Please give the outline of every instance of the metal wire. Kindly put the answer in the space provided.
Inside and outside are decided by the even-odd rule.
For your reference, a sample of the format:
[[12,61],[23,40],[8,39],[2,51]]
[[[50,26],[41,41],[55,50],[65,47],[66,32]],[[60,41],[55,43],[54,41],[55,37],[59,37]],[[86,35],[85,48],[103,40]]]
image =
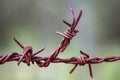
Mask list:
[[0,65],[7,63],[5,62],[18,61],[17,65],[18,64],[19,66],[21,62],[22,62],[28,65],[29,67],[31,62],[32,64],[36,63],[39,67],[48,67],[50,63],[61,63],[72,64],[75,66],[71,69],[70,73],[71,73],[75,70],[78,65],[81,66],[85,66],[83,65],[88,64],[89,66],[89,68],[90,76],[93,77],[92,71],[91,64],[96,64],[104,62],[111,62],[120,60],[120,56],[114,56],[102,58],[97,57],[93,58],[90,58],[88,54],[82,51],[79,52],[84,56],[77,57],[73,57],[65,59],[59,58],[57,57],[59,53],[64,51],[67,47],[69,45],[70,41],[79,31],[75,29],[79,21],[82,14],[82,11],[80,11],[78,16],[76,19],[74,13],[72,8],[70,6],[70,10],[72,18],[73,19],[71,24],[64,20],[62,21],[68,26],[70,27],[63,33],[59,32],[56,33],[62,36],[63,38],[58,46],[49,57],[38,56],[37,54],[43,51],[46,48],[42,48],[37,51],[38,52],[33,52],[32,47],[30,46],[23,46],[15,37],[13,38],[14,40],[23,50],[22,54],[20,54],[17,52],[13,52],[9,54],[4,55],[0,55]]

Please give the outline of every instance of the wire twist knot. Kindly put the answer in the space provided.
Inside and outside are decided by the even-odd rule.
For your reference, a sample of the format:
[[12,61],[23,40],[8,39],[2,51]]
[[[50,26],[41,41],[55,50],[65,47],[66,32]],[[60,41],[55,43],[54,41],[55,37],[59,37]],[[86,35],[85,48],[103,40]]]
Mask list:
[[57,31],[56,33],[66,38],[71,40],[76,34],[78,31],[79,30],[72,30],[72,31],[69,29],[67,30],[63,33]]
[[80,66],[85,66],[83,65],[88,64],[89,68],[90,76],[93,77],[91,65],[90,63],[87,63],[88,58],[89,60],[89,55],[88,54],[83,52],[84,51],[80,51],[81,54],[85,56],[81,57],[73,57],[72,56],[71,61],[76,62],[78,63],[76,64],[75,65],[71,70],[70,73],[71,73],[75,70],[79,63]]

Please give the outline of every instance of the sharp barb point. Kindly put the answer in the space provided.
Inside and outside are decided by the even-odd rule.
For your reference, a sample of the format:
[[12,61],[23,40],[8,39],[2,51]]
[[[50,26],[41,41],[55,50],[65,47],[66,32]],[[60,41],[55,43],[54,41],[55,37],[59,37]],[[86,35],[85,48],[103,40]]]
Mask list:
[[71,24],[64,20],[63,21],[64,23],[70,27],[71,27]]
[[[96,57],[90,58],[88,54],[82,51],[79,52],[84,56],[77,57],[65,58],[59,58],[58,56],[61,51],[66,49],[69,44],[71,39],[76,35],[77,31],[75,28],[77,25],[82,14],[82,9],[80,12],[76,20],[75,17],[72,7],[70,7],[70,11],[73,19],[73,22],[71,24],[64,20],[62,21],[67,25],[72,27],[69,27],[64,33],[58,32],[57,32],[58,34],[63,36],[63,37],[60,43],[57,48],[53,51],[51,55],[47,57],[43,56],[38,56],[36,54],[44,50],[44,48],[42,48],[35,53],[33,53],[32,48],[31,46],[26,46],[24,47],[14,36],[13,39],[23,50],[23,51],[22,55],[17,52],[13,52],[8,55],[0,55],[0,65],[5,64],[7,62],[13,61],[17,61],[17,65],[19,66],[22,62],[28,65],[29,67],[31,61],[33,64],[34,62],[40,67],[48,67],[50,63],[60,63],[71,64],[75,66],[71,69],[70,74],[75,70],[78,65],[80,66],[84,66],[86,64],[88,65],[91,78],[93,78],[92,67],[91,65],[93,64],[97,64],[105,62],[112,62],[120,60],[120,56],[111,56],[102,58],[98,57]],[[36,56],[34,56],[35,54]]]
[[45,47],[41,48],[41,49],[34,53],[33,54],[32,56],[34,56],[43,51],[44,51]]
[[24,46],[14,37],[13,38],[13,39],[23,50]]

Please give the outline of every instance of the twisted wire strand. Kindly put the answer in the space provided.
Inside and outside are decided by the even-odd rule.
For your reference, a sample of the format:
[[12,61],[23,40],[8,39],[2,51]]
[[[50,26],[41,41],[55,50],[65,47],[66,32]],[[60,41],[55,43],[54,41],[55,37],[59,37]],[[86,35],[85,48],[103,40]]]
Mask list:
[[72,23],[73,24],[71,24],[64,20],[63,22],[68,26],[70,27],[63,33],[59,32],[56,33],[62,36],[63,38],[60,43],[59,46],[54,50],[56,51],[53,51],[52,55],[50,57],[46,62],[42,63],[41,62],[41,66],[43,66],[47,67],[50,63],[50,62],[56,58],[57,58],[57,57],[59,53],[64,51],[68,46],[70,44],[70,40],[75,36],[78,31],[78,30],[75,29],[82,15],[82,11],[80,12],[77,18],[75,18],[74,12],[71,6],[70,8],[70,12],[72,15],[72,21],[73,19]]
[[[120,60],[120,56],[113,56],[102,58],[97,57],[93,58],[86,58],[86,56],[82,56],[84,57],[73,57],[64,59],[60,58],[56,58],[50,61],[49,63],[60,63],[71,64],[75,65],[70,71],[71,74],[79,64],[79,66],[83,66],[87,64],[89,65],[90,64],[97,64],[105,62],[112,62]],[[11,53],[6,55],[0,55],[0,65],[7,63],[5,62],[15,61],[19,61],[22,55],[16,52]],[[43,66],[43,63],[47,61],[50,57],[46,57],[38,56],[34,55],[34,56],[31,55],[27,57],[31,58],[30,61],[30,63],[31,61],[33,65],[34,63],[34,62],[40,67],[45,67],[47,66]],[[28,65],[29,66],[30,66],[29,62],[25,59],[28,59],[24,57],[25,58],[22,58],[21,62],[22,62]],[[90,72],[90,75],[92,78],[91,74],[92,76],[92,72]]]
[[70,27],[63,33],[59,32],[56,33],[62,36],[63,38],[58,46],[49,57],[38,56],[37,54],[43,51],[45,49],[43,48],[39,49],[38,51],[34,52],[33,51],[31,46],[23,46],[15,37],[13,38],[14,40],[23,50],[22,54],[20,54],[17,52],[13,52],[9,54],[4,55],[0,55],[0,65],[5,64],[7,62],[13,61],[17,61],[18,63],[16,64],[20,65],[21,61],[22,62],[28,65],[29,67],[32,62],[32,64],[36,63],[39,67],[48,67],[50,63],[59,63],[72,64],[75,66],[71,69],[70,73],[71,73],[75,70],[78,65],[81,66],[83,66],[87,64],[89,65],[89,68],[90,76],[93,77],[92,73],[91,64],[96,64],[104,62],[111,62],[120,60],[120,56],[113,56],[102,58],[97,57],[93,58],[90,58],[88,54],[81,51],[79,52],[84,56],[77,57],[73,57],[64,59],[60,58],[57,57],[59,53],[64,51],[67,47],[69,44],[71,39],[77,34],[78,30],[75,29],[79,21],[82,14],[82,11],[80,11],[78,16],[76,19],[74,13],[72,8],[70,6],[70,10],[73,21],[71,24],[64,20],[62,21],[68,26]]
[[[105,62],[112,62],[120,60],[120,56],[112,56],[103,58],[95,57],[86,59],[83,57],[73,57],[64,59],[60,58],[57,58],[51,61],[51,63],[60,63],[73,64],[73,65],[78,64],[81,66],[87,64],[97,64]],[[16,52],[12,52],[12,53],[5,55],[0,55],[0,64],[3,64],[7,62],[14,61],[19,61],[19,59],[20,59],[22,55]],[[45,57],[39,56],[33,55],[35,56],[31,56],[31,58],[30,62],[34,61],[35,62],[41,62],[45,61],[50,57]],[[23,58],[21,62],[27,63],[25,59],[27,58]],[[43,65],[42,67],[44,67]]]

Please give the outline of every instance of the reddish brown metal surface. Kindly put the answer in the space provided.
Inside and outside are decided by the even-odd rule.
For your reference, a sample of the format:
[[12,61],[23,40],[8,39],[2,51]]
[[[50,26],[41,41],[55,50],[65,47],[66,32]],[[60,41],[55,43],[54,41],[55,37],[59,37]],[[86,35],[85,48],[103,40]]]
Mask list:
[[71,16],[72,18],[72,22],[71,24],[64,20],[62,21],[68,26],[69,26],[67,30],[63,33],[59,32],[56,33],[60,35],[63,37],[63,38],[58,46],[49,57],[38,56],[36,55],[44,50],[44,48],[39,49],[37,52],[33,52],[32,47],[30,46],[23,46],[15,37],[13,38],[16,43],[23,49],[23,53],[21,54],[20,54],[17,52],[13,52],[9,54],[4,55],[0,55],[0,65],[5,63],[8,62],[14,61],[18,61],[17,65],[18,64],[19,66],[21,62],[23,62],[27,64],[29,66],[30,66],[31,61],[33,65],[35,63],[40,67],[48,67],[50,63],[61,63],[72,64],[75,66],[71,69],[70,73],[71,73],[75,70],[78,65],[81,66],[85,66],[83,65],[88,64],[90,75],[92,78],[93,76],[92,71],[91,64],[96,64],[104,62],[111,62],[120,60],[120,56],[114,56],[102,58],[97,57],[93,58],[90,58],[88,54],[83,52],[84,51],[80,51],[80,53],[84,56],[80,57],[73,57],[65,59],[59,58],[57,57],[59,53],[64,51],[68,46],[70,42],[71,39],[75,36],[78,31],[78,30],[75,29],[79,21],[82,14],[82,11],[80,11],[78,16],[76,19],[72,8],[70,7]]

